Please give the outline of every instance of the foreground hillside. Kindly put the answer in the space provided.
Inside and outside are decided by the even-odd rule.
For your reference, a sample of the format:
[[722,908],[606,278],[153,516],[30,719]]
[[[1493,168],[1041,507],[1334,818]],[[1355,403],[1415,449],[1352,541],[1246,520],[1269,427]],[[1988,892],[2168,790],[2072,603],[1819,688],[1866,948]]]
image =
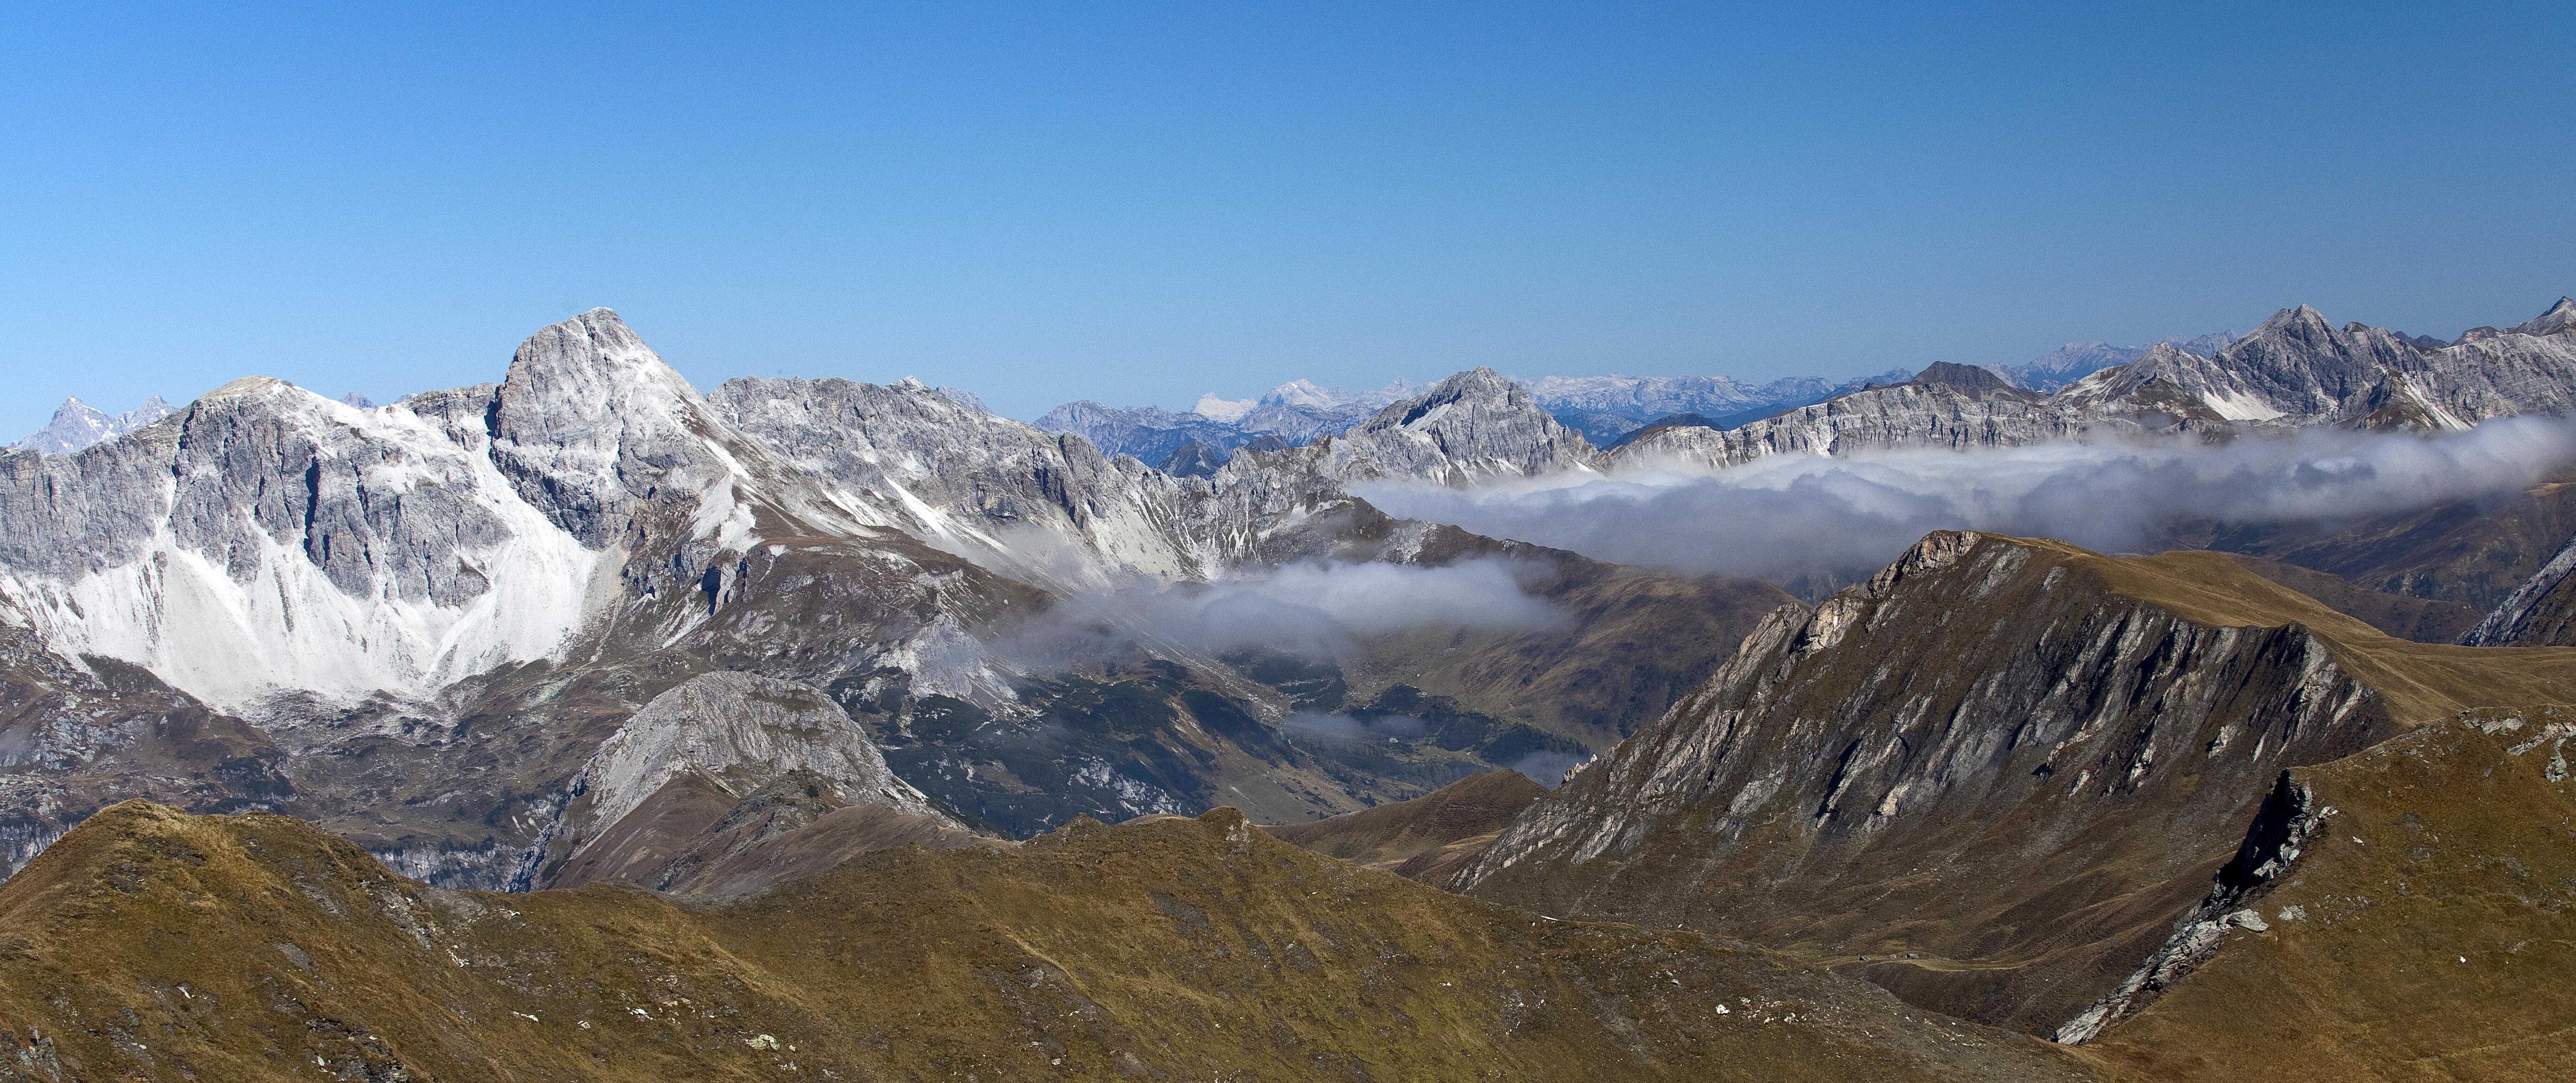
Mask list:
[[2086,1025],[2113,1024],[2088,1049],[2117,1071],[2161,1078],[2239,1079],[2256,1065],[2268,1079],[2563,1079],[2576,1059],[2576,990],[2566,979],[2576,960],[2576,854],[2567,833],[2576,811],[2563,745],[2576,728],[2564,711],[2495,711],[2425,727],[2358,756],[2290,773],[2239,858],[2166,944]]
[[2060,543],[1946,532],[1932,535],[1887,570],[1815,608],[1784,608],[1699,692],[1518,817],[1460,880],[1475,895],[1556,914],[1701,929],[1784,949],[1872,978],[1916,1005],[2048,1035],[2116,988],[2207,892],[2284,770],[2336,760],[2470,708],[2551,704],[2576,699],[2576,651],[2450,647],[2400,641],[2204,552],[2115,560]]
[[1699,934],[1548,921],[1320,857],[1268,838],[1231,810],[1105,828],[1086,820],[1015,849],[885,850],[736,905],[693,907],[622,885],[511,895],[441,890],[391,875],[356,847],[285,816],[199,817],[133,801],[93,816],[0,889],[0,1077],[57,1080],[973,1078],[1558,1079],[2068,1079],[2087,1075],[2068,1055],[2035,1040],[1926,1016],[1863,984]]

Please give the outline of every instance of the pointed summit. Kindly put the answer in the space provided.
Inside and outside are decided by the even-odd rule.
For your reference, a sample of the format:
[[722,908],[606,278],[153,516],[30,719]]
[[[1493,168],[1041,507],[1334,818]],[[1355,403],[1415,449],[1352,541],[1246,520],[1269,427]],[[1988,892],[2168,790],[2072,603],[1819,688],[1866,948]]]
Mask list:
[[2332,328],[2320,311],[2309,305],[2302,304],[2292,308],[2281,309],[2255,329],[2247,338],[2276,337],[2295,328],[2302,331],[2311,331],[2331,334]]
[[69,397],[59,406],[46,426],[15,444],[18,449],[54,454],[74,452],[134,431],[170,415],[175,410],[156,393],[141,406],[124,414],[109,415],[89,405],[76,396]]
[[607,545],[629,506],[665,487],[662,475],[711,464],[704,434],[715,425],[704,413],[703,397],[610,309],[598,308],[537,331],[515,351],[491,421],[494,459],[517,483],[523,496],[593,548]]
[[2576,297],[2562,297],[2556,304],[2537,318],[2510,329],[2512,333],[2541,337],[2576,332]]

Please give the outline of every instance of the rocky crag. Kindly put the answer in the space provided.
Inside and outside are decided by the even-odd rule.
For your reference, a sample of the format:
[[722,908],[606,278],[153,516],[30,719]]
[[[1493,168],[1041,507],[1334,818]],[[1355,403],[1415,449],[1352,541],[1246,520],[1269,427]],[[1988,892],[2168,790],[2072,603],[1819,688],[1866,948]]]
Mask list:
[[2112,560],[2057,543],[1939,532],[1875,577],[1812,608],[1784,607],[1703,688],[1519,817],[1458,881],[1475,895],[1559,914],[1718,930],[1864,974],[1916,1004],[2045,1035],[2111,991],[2205,893],[2282,770],[2335,760],[2470,707],[2564,701],[2576,684],[2576,651],[2488,650],[2400,642],[2204,552]]

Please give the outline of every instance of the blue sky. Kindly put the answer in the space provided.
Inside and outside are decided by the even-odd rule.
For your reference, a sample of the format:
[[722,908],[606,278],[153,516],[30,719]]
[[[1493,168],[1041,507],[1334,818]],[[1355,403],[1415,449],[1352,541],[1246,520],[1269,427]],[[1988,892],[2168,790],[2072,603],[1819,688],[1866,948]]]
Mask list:
[[1357,387],[1488,364],[1515,373],[1859,374],[1902,363],[2020,361],[2066,341],[2247,328],[2284,304],[2435,336],[2528,318],[2576,286],[2575,4],[2221,5],[1846,6],[1403,4],[452,5],[301,10],[261,5],[0,4],[0,434],[32,430],[66,394],[119,410],[156,391],[179,401],[246,373],[378,397],[498,378],[519,338],[588,306],[613,306],[701,387],[742,373],[924,379],[967,386],[1018,417],[1071,398],[1184,405],[1204,389],[1242,396],[1299,376]]

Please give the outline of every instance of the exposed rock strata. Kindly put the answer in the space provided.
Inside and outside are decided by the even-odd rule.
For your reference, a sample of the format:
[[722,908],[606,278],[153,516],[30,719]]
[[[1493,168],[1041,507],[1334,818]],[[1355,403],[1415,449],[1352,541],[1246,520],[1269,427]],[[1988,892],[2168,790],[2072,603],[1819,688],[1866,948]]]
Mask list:
[[2279,771],[2356,752],[2418,720],[2478,703],[2544,699],[2576,677],[2576,653],[2493,655],[2397,641],[2203,553],[2113,561],[2062,545],[1947,532],[1931,535],[1887,570],[1814,608],[1778,611],[1701,690],[1520,817],[1460,880],[1473,894],[1559,913],[1712,929],[1835,958],[1923,1005],[2034,1031],[2052,1029],[2111,989],[2202,893]]

